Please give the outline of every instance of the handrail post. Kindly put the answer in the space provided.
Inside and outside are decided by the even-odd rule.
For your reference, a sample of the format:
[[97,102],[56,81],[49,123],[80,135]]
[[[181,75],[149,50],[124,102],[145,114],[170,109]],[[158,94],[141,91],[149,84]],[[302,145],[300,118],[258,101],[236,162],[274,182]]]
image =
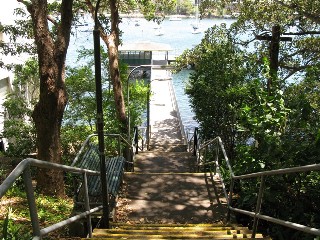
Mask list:
[[194,131],[194,138],[193,151],[193,155],[196,156],[196,154],[198,146],[198,127],[196,127]]
[[232,200],[234,185],[234,180],[232,176],[231,175],[230,189],[228,198],[227,202],[228,200],[228,208],[227,217],[227,221],[230,221],[231,217],[231,212],[230,207],[232,207]]
[[219,162],[219,144],[217,140],[216,145],[215,153],[216,153],[215,159],[215,163],[217,163],[215,165],[214,172],[215,176],[217,173],[217,169]]
[[23,174],[23,178],[26,190],[28,204],[29,208],[30,216],[32,224],[33,234],[34,237],[39,237],[41,240],[41,237],[39,221],[36,204],[34,192],[32,184],[31,172],[29,164],[24,171]]
[[148,85],[147,100],[147,131],[146,133],[147,137],[146,142],[147,140],[146,146],[147,144],[147,151],[149,151],[150,139],[151,132],[150,121],[150,101],[151,83],[150,81]]
[[134,141],[136,148],[135,146],[136,150],[135,148],[135,153],[138,154],[139,150],[139,144],[138,146],[139,142],[139,131],[137,126],[135,126],[134,129],[135,134],[134,137]]
[[149,124],[146,129],[146,137],[147,135],[146,141],[146,145],[145,143],[147,151],[151,150],[150,149],[150,145],[151,133],[151,127]]
[[[86,211],[90,211],[89,194],[88,187],[87,174],[85,171],[83,174],[84,183],[85,199],[84,198],[85,202],[85,209]],[[92,238],[92,230],[91,215],[88,215],[87,217],[87,221],[88,233],[89,237]]]
[[122,152],[121,147],[121,137],[122,136],[118,135],[118,151],[120,156]]
[[257,214],[259,214],[261,209],[262,201],[263,194],[265,186],[265,179],[264,175],[261,176],[261,180],[260,187],[258,197],[256,207],[254,219],[253,230],[252,234],[252,238],[256,238],[255,237],[257,230],[258,221]]

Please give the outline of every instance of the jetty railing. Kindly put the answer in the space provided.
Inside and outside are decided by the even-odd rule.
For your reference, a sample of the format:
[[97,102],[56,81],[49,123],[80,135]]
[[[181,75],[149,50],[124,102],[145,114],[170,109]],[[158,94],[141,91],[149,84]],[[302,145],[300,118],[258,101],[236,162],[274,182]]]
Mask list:
[[169,89],[172,101],[173,101],[174,108],[176,111],[178,122],[179,120],[180,131],[182,138],[184,144],[187,144],[187,138],[185,134],[185,131],[181,116],[179,108],[177,101],[175,92],[172,81],[170,81],[169,84]]
[[[253,224],[252,239],[256,235],[259,219],[267,221],[316,236],[320,236],[320,229],[300,224],[261,214],[261,210],[263,199],[263,194],[266,190],[265,180],[268,177],[287,174],[291,174],[314,171],[320,171],[320,164],[315,164],[303,166],[288,168],[266,171],[259,172],[241,175],[236,176],[233,171],[222,141],[220,137],[204,142],[196,146],[196,152],[198,167],[202,167],[204,171],[209,170],[219,174],[221,179],[224,192],[226,198],[229,211],[228,214],[228,220],[230,220],[230,213],[231,211],[244,214],[253,218]],[[255,179],[260,187],[257,193],[257,197],[255,211],[249,211],[232,206],[235,181],[238,180],[251,179],[249,178]],[[221,173],[221,168],[220,164],[223,160],[226,164],[230,179],[230,187],[229,192],[227,192],[222,174]],[[222,159],[219,159],[219,151],[222,151]]]

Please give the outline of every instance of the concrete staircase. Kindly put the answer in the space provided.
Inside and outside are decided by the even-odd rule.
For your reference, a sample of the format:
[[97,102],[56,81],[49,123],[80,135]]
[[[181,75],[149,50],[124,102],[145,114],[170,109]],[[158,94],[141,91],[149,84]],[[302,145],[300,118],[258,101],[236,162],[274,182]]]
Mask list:
[[112,229],[95,229],[93,235],[93,239],[102,239],[106,240],[117,239],[186,239],[218,239],[222,240],[227,239],[256,239],[271,240],[267,237],[264,237],[260,234],[256,234],[256,238],[251,238],[252,232],[246,228],[234,225],[227,225],[223,226],[214,224],[141,224],[137,225],[123,224],[112,224]]
[[[195,159],[183,144],[181,131],[176,104],[174,104],[174,97],[170,87],[171,81],[151,81],[152,96],[150,105],[152,133],[150,144],[150,151],[137,154],[134,162],[135,172],[125,174],[124,178],[125,186],[124,195],[121,200],[127,204],[123,212],[127,215],[118,217],[111,225],[111,229],[94,229],[93,239],[212,239],[251,239],[251,232],[246,228],[234,225],[226,224],[227,203],[219,177],[210,173],[195,173]],[[165,70],[157,70],[157,78],[162,79],[165,74]],[[269,239],[257,234],[255,239]]]
[[156,173],[170,173],[168,172],[177,173],[188,173],[196,172],[195,157],[191,153],[184,151],[176,151],[179,150],[184,150],[184,145],[171,145],[169,151],[167,147],[165,152],[163,149],[156,148],[158,149],[147,152],[141,152],[136,156],[135,163],[135,173],[149,173],[151,172]]
[[231,224],[224,224],[227,210],[226,204],[226,200],[223,194],[220,179],[216,176],[209,173],[194,173],[195,159],[191,154],[183,150],[185,146],[173,144],[160,147],[153,146],[152,151],[138,153],[135,163],[135,173],[126,173],[125,177],[125,181],[127,185],[127,194],[126,199],[130,206],[127,221],[119,222],[111,222],[111,229],[94,229],[92,239],[101,239],[105,240],[118,239],[130,239],[134,240],[143,239],[218,239],[222,240],[233,239],[255,239],[272,240],[268,237],[265,237],[261,234],[256,234],[255,238],[251,238],[252,233],[248,228]]

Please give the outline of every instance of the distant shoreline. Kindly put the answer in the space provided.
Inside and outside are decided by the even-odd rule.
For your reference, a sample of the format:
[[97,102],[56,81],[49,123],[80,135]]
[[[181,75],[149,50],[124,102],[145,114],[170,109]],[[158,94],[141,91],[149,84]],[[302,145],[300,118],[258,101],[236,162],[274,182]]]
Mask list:
[[[120,17],[123,18],[144,18],[143,14],[137,13],[132,13],[130,14],[120,14]],[[206,17],[201,19],[235,19],[237,18],[230,15],[228,15],[220,16],[213,15],[210,17]],[[164,17],[166,18],[164,19],[169,19],[169,18],[174,16],[178,17],[182,19],[192,19],[196,17],[192,15],[186,16],[188,15],[168,15]]]

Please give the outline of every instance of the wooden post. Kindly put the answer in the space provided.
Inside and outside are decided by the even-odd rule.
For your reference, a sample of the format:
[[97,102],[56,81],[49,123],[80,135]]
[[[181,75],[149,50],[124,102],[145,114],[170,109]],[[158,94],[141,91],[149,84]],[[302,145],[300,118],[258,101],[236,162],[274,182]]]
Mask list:
[[276,25],[272,27],[272,36],[256,36],[257,41],[258,40],[263,40],[270,41],[269,49],[270,73],[269,71],[270,76],[268,80],[267,85],[268,94],[271,95],[271,87],[273,82],[277,77],[278,70],[279,66],[279,55],[280,41],[292,41],[292,37],[281,37],[280,34],[280,25]]

